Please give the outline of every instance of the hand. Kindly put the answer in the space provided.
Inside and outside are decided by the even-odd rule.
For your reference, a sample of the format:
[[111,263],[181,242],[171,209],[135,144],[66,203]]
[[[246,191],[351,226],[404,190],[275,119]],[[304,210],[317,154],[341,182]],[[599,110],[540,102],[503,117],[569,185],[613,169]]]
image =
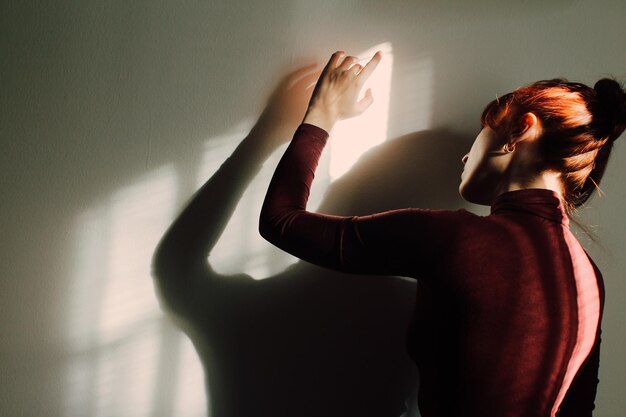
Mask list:
[[296,70],[284,77],[272,93],[262,113],[251,132],[256,140],[265,142],[269,149],[271,151],[280,145],[289,141],[303,118],[315,84],[315,80],[320,76],[321,68],[316,64],[311,64]]
[[361,114],[374,102],[370,89],[367,90],[363,98],[357,101],[361,89],[382,58],[382,52],[378,51],[367,64],[363,67],[357,63],[357,58],[349,55],[342,60],[340,59],[346,54],[342,51],[338,51],[331,56],[318,81],[310,101],[309,106],[304,122],[316,125],[329,132],[336,121],[353,117]]

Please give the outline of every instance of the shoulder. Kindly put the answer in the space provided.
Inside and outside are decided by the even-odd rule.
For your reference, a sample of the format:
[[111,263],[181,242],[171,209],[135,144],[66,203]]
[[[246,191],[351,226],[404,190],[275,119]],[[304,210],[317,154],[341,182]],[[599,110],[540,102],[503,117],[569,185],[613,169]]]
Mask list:
[[454,210],[446,209],[416,208],[410,207],[409,208],[397,209],[364,216],[357,216],[356,219],[363,219],[383,217],[388,217],[414,219],[419,219],[420,217],[454,221],[463,220],[484,218],[484,217],[471,212],[465,209],[458,209]]
[[383,235],[387,238],[400,237],[408,235],[449,237],[477,222],[481,222],[482,217],[464,209],[453,210],[441,209],[406,208],[404,209],[392,210],[365,216],[358,216],[350,218],[359,231]]
[[447,225],[460,227],[470,225],[476,222],[481,222],[485,221],[485,217],[474,213],[464,209],[458,209],[454,210],[446,209],[435,209],[413,208],[408,208],[406,214],[418,222],[429,221],[441,226]]

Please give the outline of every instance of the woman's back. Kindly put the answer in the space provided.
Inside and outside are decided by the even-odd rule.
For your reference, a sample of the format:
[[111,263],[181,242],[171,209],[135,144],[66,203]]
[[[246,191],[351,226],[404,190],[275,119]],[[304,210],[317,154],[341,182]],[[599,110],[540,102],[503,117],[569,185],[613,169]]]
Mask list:
[[[432,237],[428,266],[421,277],[415,321],[409,339],[409,349],[420,369],[420,408],[423,415],[506,416],[554,416],[577,371],[597,343],[603,294],[601,275],[569,230],[568,218],[556,193],[542,189],[527,189],[504,193],[493,203],[491,216],[481,217],[465,211],[429,211],[431,216],[438,214],[446,220],[439,223],[439,233]],[[593,409],[598,363],[589,381],[576,380],[588,392],[584,398],[577,394],[577,415],[584,415],[584,408]]]

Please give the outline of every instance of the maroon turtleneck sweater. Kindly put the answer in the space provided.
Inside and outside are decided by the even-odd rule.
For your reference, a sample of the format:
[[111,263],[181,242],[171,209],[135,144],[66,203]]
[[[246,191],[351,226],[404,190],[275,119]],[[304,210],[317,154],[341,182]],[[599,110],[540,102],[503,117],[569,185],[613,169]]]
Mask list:
[[268,241],[301,259],[336,270],[364,274],[397,275],[418,279],[420,283],[414,320],[408,339],[408,348],[420,371],[419,407],[423,417],[591,417],[596,391],[599,355],[600,327],[604,298],[601,273],[569,230],[569,219],[557,193],[544,189],[527,189],[502,193],[492,204],[490,216],[479,216],[464,210],[401,209],[367,216],[340,217],[307,212],[306,205],[318,160],[328,138],[328,132],[314,125],[302,124],[297,130],[271,181],[261,214],[260,232]]

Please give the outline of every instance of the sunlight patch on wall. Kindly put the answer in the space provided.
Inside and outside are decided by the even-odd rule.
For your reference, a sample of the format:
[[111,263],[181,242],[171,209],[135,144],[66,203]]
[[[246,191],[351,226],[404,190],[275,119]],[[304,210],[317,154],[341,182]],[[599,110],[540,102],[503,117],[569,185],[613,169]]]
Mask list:
[[210,399],[206,399],[205,378],[202,364],[192,343],[187,337],[182,340],[181,359],[177,381],[182,381],[177,385],[175,399],[173,416],[202,417],[206,416],[207,410],[210,410]]
[[78,218],[76,222],[74,244],[75,260],[71,293],[71,297],[69,301],[67,319],[68,341],[72,350],[78,352],[87,350],[99,342],[98,328],[96,324],[99,319],[99,301],[102,289],[105,285],[104,278],[107,274],[108,262],[107,258],[109,246],[108,237],[108,215],[107,208],[103,206],[98,206],[84,211]]
[[394,57],[391,43],[382,43],[360,53],[356,56],[361,59],[359,63],[364,66],[378,49],[383,52],[383,57],[375,70],[363,87],[362,94],[370,87],[374,98],[374,103],[361,115],[338,123],[333,130],[330,142],[330,163],[329,174],[332,181],[347,172],[363,153],[374,146],[387,140],[391,85]]
[[68,341],[71,354],[67,359],[66,402],[67,415],[114,416],[147,416],[152,412],[162,333],[160,325],[163,315],[157,302],[150,272],[151,257],[156,245],[172,218],[177,197],[177,180],[173,166],[165,166],[144,176],[133,184],[116,192],[109,198],[78,216],[76,224],[74,282],[68,307]]
[[102,350],[98,356],[96,367],[95,406],[94,417],[114,416],[135,416],[139,417],[151,415],[153,400],[157,382],[156,374],[158,359],[159,340],[158,323],[153,323],[138,330],[130,337],[124,338]]
[[99,321],[99,334],[101,343],[106,343],[128,335],[142,322],[150,319],[160,311],[155,297],[145,295],[154,293],[151,278],[150,263],[153,251],[172,217],[172,213],[177,196],[175,178],[172,168],[165,168],[148,175],[137,182],[112,196],[110,204],[108,264],[107,273],[104,277],[106,284],[101,295],[101,313]]
[[394,138],[405,134],[433,128],[434,76],[434,62],[432,57],[428,56],[421,57],[410,57],[411,61],[395,67],[392,88],[394,92],[394,99],[389,130],[389,137]]

